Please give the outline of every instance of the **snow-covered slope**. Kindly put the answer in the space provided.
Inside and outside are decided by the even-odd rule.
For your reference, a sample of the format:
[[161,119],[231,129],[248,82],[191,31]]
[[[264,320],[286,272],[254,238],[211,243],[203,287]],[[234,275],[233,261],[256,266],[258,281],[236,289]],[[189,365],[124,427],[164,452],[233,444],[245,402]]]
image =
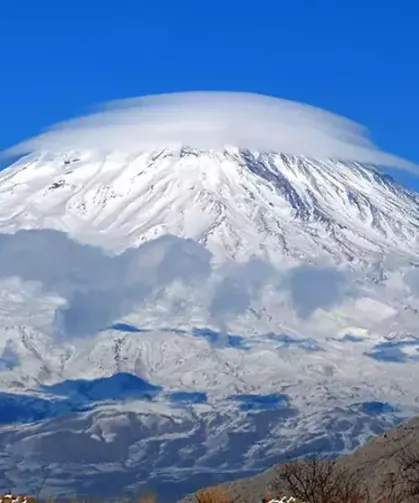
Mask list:
[[416,337],[419,283],[414,265],[419,261],[419,195],[404,189],[371,165],[239,149],[200,150],[185,147],[131,153],[84,150],[61,153],[34,152],[0,173],[0,434],[2,482],[11,487],[36,490],[41,465],[49,492],[71,491],[105,493],[147,485],[144,480],[173,496],[221,478],[250,474],[272,464],[287,451],[295,455],[316,448],[334,454],[351,448],[369,436],[417,410],[416,396],[419,341]]
[[236,258],[242,260],[254,256],[265,258],[277,263],[287,256],[305,260],[323,255],[339,260],[369,259],[369,255],[390,251],[414,256],[418,254],[419,196],[401,187],[372,167],[353,162],[323,161],[271,153],[267,154],[233,149],[218,151],[201,151],[184,148],[177,151],[164,150],[131,155],[120,153],[76,152],[69,154],[32,154],[0,173],[0,232],[13,232],[18,229],[51,228],[68,232],[74,239],[99,245],[118,252],[166,234],[192,239],[206,246],[221,260]]

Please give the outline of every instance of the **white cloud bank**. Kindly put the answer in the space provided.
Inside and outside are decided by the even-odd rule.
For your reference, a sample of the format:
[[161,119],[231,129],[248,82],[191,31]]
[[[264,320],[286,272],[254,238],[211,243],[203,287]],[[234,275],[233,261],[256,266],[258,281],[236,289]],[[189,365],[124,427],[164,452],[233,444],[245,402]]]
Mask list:
[[189,147],[201,149],[220,149],[230,146],[259,151],[273,151],[293,155],[301,155],[317,158],[330,158],[363,162],[415,170],[415,165],[394,155],[382,151],[367,138],[365,128],[349,120],[320,109],[305,104],[257,94],[220,92],[191,92],[148,96],[109,103],[96,113],[61,123],[43,133],[8,150],[9,155],[19,155],[36,151],[99,150],[105,151],[114,150],[132,153],[151,149]]

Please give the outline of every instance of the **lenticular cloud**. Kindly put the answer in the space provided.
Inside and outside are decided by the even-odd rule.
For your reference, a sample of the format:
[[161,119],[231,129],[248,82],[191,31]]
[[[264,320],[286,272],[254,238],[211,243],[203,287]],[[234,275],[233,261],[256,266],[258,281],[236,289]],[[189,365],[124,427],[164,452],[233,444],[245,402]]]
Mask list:
[[367,138],[365,128],[349,120],[315,107],[300,103],[267,96],[247,93],[209,92],[190,92],[148,96],[109,103],[93,114],[61,123],[37,136],[9,149],[8,153],[15,155],[41,150],[46,151],[91,150],[136,152],[165,148],[177,148],[184,146],[200,149],[221,149],[227,147],[234,147],[267,152],[273,151],[291,155],[302,155],[307,157],[357,161],[414,170],[413,164],[394,155],[382,151]]

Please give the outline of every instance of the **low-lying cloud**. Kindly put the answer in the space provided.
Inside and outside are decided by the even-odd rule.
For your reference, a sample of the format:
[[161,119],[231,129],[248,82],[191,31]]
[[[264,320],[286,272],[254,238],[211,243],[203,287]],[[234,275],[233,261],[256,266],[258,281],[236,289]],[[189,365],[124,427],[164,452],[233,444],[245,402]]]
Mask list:
[[0,234],[0,278],[18,277],[25,281],[40,282],[45,290],[57,293],[66,300],[66,304],[55,312],[55,323],[56,335],[78,336],[102,330],[120,317],[130,313],[134,306],[148,298],[151,294],[177,280],[190,284],[199,283],[206,280],[211,272],[211,253],[191,240],[168,235],[149,242],[136,249],[130,249],[119,255],[107,255],[102,249],[72,241],[66,234],[53,230],[23,230],[12,235]]
[[272,265],[258,259],[252,259],[245,263],[231,263],[215,269],[212,264],[212,255],[206,248],[192,240],[166,235],[115,255],[110,255],[100,248],[75,242],[65,233],[53,230],[22,230],[14,234],[0,234],[0,278],[18,277],[25,281],[39,282],[45,291],[56,293],[66,301],[54,314],[53,333],[57,338],[82,336],[95,333],[109,327],[134,311],[141,303],[151,301],[160,302],[166,293],[169,286],[176,282],[186,285],[185,295],[199,297],[207,306],[208,321],[218,326],[221,332],[226,334],[228,322],[250,309],[253,303],[262,299],[264,287],[269,286],[285,293],[290,299],[294,310],[300,318],[307,318],[318,308],[328,309],[343,301],[347,291],[347,277],[341,272],[329,267],[301,266],[280,274]]
[[248,262],[234,265],[227,269],[222,280],[216,287],[210,306],[209,311],[212,318],[218,321],[223,320],[225,316],[236,315],[240,314],[246,311],[254,300],[258,298],[263,287],[272,281],[275,275],[275,271],[273,267],[262,260],[256,259],[251,259]]
[[79,151],[86,150],[139,152],[165,148],[177,148],[184,146],[201,149],[223,149],[227,146],[259,151],[273,151],[291,155],[300,155],[316,158],[330,158],[363,162],[416,171],[417,166],[395,155],[384,152],[368,139],[365,128],[350,120],[309,105],[258,94],[222,92],[189,92],[148,96],[109,103],[93,114],[61,123],[43,133],[8,150],[7,155],[25,154],[36,151]]
[[409,288],[412,294],[417,297],[419,296],[419,267],[417,266],[412,266],[414,267],[409,267],[404,273],[404,274],[403,278],[405,283]]
[[291,299],[295,310],[299,317],[304,318],[308,318],[316,309],[329,309],[341,303],[348,293],[347,286],[347,277],[343,272],[331,267],[321,267],[309,265],[304,265],[292,269],[286,274],[283,283],[283,287],[289,290]]

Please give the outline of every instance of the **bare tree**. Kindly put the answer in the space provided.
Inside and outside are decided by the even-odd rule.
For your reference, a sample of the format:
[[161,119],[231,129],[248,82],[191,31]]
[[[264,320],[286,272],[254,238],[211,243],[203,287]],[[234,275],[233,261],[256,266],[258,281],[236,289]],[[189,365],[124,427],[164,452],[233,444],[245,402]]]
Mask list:
[[419,450],[411,448],[405,448],[398,457],[401,473],[401,477],[405,487],[405,495],[410,498],[419,499]]
[[385,477],[378,490],[378,495],[374,500],[378,503],[401,503],[405,501],[407,497],[406,490],[406,486],[405,482],[403,478],[402,468],[399,464],[397,471],[393,472],[388,472]]
[[292,496],[303,502],[312,503],[361,503],[369,500],[368,492],[366,486],[355,474],[347,472],[336,461],[322,459],[316,456],[314,456],[306,460],[301,460],[293,461],[281,464],[275,468],[276,473],[276,477],[271,487],[276,493],[285,494]]

